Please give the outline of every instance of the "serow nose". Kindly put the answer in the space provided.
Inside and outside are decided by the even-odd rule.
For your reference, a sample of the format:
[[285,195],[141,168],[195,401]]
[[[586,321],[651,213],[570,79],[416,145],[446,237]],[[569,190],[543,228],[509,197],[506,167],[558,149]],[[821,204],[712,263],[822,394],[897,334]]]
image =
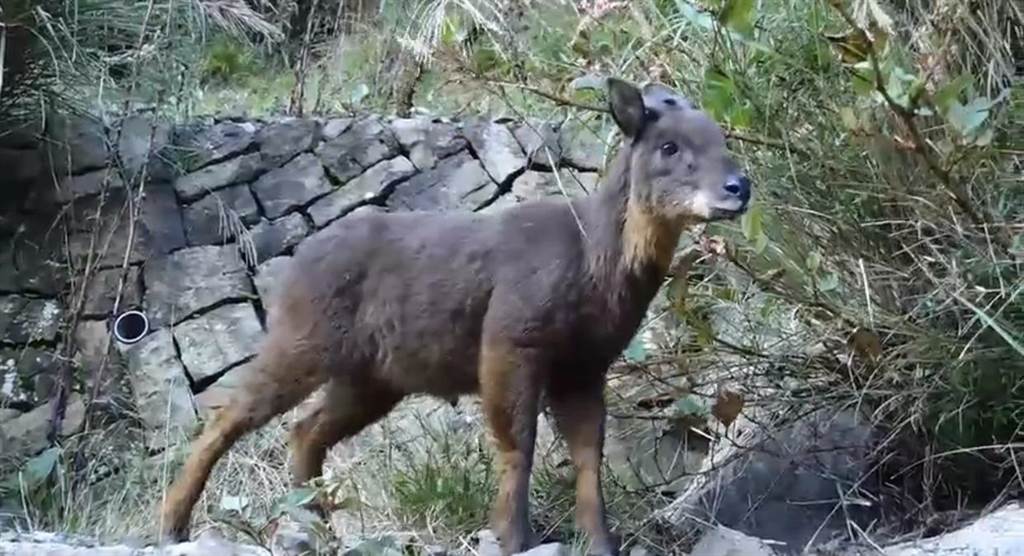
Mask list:
[[725,191],[730,195],[737,197],[745,204],[749,199],[751,194],[751,183],[748,177],[744,176],[736,176],[730,178],[726,183],[724,187]]

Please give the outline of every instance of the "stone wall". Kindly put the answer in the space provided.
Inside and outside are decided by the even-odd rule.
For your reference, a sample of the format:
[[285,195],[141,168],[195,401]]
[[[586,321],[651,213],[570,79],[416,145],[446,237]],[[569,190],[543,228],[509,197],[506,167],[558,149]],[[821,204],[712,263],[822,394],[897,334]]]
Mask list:
[[[134,414],[152,431],[149,440],[156,448],[219,405],[254,355],[264,330],[264,315],[273,278],[298,244],[331,222],[357,211],[455,210],[492,211],[523,200],[553,195],[580,195],[595,188],[606,150],[602,137],[582,126],[481,120],[458,122],[431,118],[389,119],[370,115],[325,119],[284,119],[272,121],[209,121],[173,126],[138,114],[107,125],[88,118],[52,121],[43,142],[26,133],[0,136],[0,164],[6,177],[0,227],[0,453],[29,453],[42,448],[55,380],[62,365],[72,365],[76,393],[70,398],[64,433],[80,427],[86,399],[96,398],[101,406]],[[118,311],[141,309],[149,318],[150,332],[138,343],[126,345],[110,341],[109,329],[121,283]],[[139,216],[132,235],[132,214]]]

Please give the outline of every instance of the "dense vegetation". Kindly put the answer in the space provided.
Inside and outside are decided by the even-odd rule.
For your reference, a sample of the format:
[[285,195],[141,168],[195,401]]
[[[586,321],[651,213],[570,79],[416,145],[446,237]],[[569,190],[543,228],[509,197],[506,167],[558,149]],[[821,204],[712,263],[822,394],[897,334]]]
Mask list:
[[[448,115],[470,112],[562,119],[610,131],[594,76],[616,75],[641,81],[655,78],[679,87],[729,128],[733,148],[747,165],[757,188],[756,206],[740,223],[707,230],[726,238],[724,253],[687,286],[670,280],[657,318],[673,323],[655,349],[637,342],[625,355],[634,368],[679,361],[686,369],[745,368],[740,395],[748,406],[792,407],[791,416],[822,407],[857,407],[886,433],[877,455],[879,475],[913,518],[964,505],[982,505],[1024,490],[1019,452],[1024,443],[1024,6],[1003,0],[638,0],[633,1],[365,0],[5,0],[0,15],[0,50],[4,64],[0,116],[9,122],[51,110],[85,109],[103,112],[144,105],[177,120],[206,114],[331,113],[355,108],[405,114],[418,110]],[[399,517],[423,516],[437,497],[455,500],[451,529],[479,526],[479,508],[462,498],[487,489],[489,460],[478,454],[463,468],[403,467],[393,497],[405,505]],[[681,397],[675,410],[700,413],[708,400]],[[711,315],[726,309],[736,316],[730,330],[718,330]]]

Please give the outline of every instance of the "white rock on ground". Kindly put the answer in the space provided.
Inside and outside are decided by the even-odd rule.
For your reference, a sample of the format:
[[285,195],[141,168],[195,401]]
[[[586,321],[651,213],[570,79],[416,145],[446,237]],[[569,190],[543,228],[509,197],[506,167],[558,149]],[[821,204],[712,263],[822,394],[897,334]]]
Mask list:
[[7,556],[213,556],[269,556],[269,551],[257,546],[230,543],[218,535],[210,533],[201,536],[194,541],[158,547],[139,548],[125,545],[100,545],[90,539],[71,537],[59,534],[42,532],[24,533],[6,532],[0,534],[0,554]]
[[932,538],[895,545],[885,549],[885,556],[1024,556],[1024,507],[1019,503],[1012,503],[977,520],[966,527]]
[[706,532],[692,549],[690,556],[776,556],[776,552],[764,541],[725,527],[720,526]]

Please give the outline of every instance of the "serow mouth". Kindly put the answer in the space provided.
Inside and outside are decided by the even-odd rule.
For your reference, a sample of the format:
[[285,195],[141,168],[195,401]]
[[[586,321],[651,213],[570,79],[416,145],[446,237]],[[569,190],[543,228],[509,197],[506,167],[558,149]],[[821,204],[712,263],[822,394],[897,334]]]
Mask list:
[[716,208],[711,209],[709,220],[715,221],[716,220],[731,220],[735,219],[743,214],[747,211],[748,205],[744,204],[740,208],[733,210],[732,209]]

